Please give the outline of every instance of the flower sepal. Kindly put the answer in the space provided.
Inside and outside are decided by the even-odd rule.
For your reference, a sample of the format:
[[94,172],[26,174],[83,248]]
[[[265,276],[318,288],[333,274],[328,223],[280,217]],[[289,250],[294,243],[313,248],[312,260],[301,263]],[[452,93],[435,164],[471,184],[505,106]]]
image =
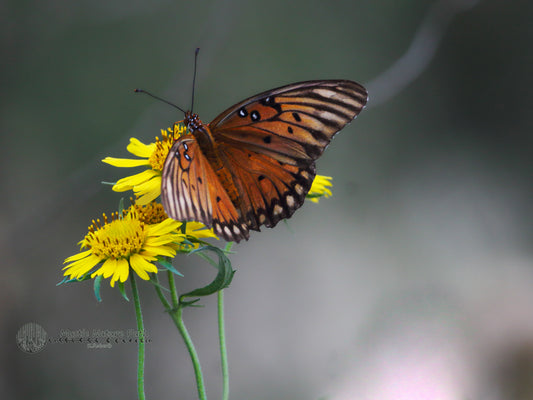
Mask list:
[[124,282],[118,282],[118,284],[119,290],[122,296],[125,300],[129,302],[129,299],[125,291],[125,286]]
[[101,295],[100,297],[100,292],[101,284],[103,277],[102,275],[99,275],[95,277],[93,284],[93,289],[96,299],[98,302],[102,302]]
[[67,276],[64,277],[63,280],[57,283],[56,286],[61,286],[59,285],[66,284],[76,282],[83,282],[83,281],[91,279],[91,275],[92,274],[88,273],[83,276],[79,278],[70,278]]

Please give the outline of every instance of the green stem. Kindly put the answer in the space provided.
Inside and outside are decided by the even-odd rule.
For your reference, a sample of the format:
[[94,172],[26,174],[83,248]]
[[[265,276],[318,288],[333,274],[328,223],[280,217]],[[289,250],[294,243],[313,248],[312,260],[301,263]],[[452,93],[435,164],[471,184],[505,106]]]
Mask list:
[[221,362],[221,366],[223,382],[223,387],[222,400],[228,400],[229,396],[229,377],[228,364],[226,342],[225,333],[224,310],[224,297],[223,290],[219,290],[217,294],[218,308],[218,327],[220,352]]
[[167,274],[171,293],[171,297],[172,303],[174,309],[177,309],[180,305],[176,287],[174,278],[174,274],[170,271],[167,271]]
[[145,349],[145,341],[144,326],[143,319],[138,291],[133,271],[130,271],[130,279],[135,307],[137,327],[138,339],[138,371],[137,378],[138,392],[138,396],[139,400],[145,400],[144,385],[144,371]]
[[172,301],[174,308],[170,311],[170,315],[184,341],[192,361],[196,379],[198,394],[200,400],[206,400],[206,393],[204,381],[199,358],[192,340],[183,320],[183,310],[184,306],[179,301],[175,284],[173,273],[168,271],[169,286],[170,286]]
[[[224,308],[224,294],[222,289],[217,294],[218,318],[218,325],[219,341],[221,361],[221,366],[223,382],[223,387],[222,400],[228,400],[229,396],[229,372],[227,355],[227,351],[225,331]],[[230,251],[232,246],[232,242],[229,242],[226,246],[225,251],[228,252]]]

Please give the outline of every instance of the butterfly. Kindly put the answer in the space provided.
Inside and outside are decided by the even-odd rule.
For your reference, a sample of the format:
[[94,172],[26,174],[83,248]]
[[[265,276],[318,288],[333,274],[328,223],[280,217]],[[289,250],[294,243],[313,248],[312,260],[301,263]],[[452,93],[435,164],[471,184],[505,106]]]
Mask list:
[[358,83],[346,80],[318,80],[296,83],[270,90],[249,98],[227,109],[208,124],[202,123],[197,114],[186,111],[184,122],[191,133],[182,136],[174,142],[165,161],[162,173],[161,196],[162,203],[168,216],[176,220],[202,222],[225,240],[239,242],[243,239],[249,240],[249,230],[260,231],[260,226],[273,227],[281,220],[288,218],[302,205],[315,177],[315,161],[323,152],[335,134],[353,120],[365,106],[368,96],[366,89]]

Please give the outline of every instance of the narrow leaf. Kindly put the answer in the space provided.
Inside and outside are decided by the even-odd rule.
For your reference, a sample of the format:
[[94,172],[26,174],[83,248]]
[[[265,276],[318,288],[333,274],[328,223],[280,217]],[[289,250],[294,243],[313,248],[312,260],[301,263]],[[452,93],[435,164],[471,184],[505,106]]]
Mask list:
[[124,282],[119,282],[118,284],[120,292],[122,296],[125,300],[129,302],[129,298],[128,298],[126,293],[125,290],[125,286]]
[[95,296],[98,302],[102,302],[102,300],[100,294],[101,280],[102,282],[103,277],[102,275],[98,275],[94,280],[94,282],[93,287]]
[[157,262],[162,266],[173,273],[181,277],[185,276],[182,274],[174,268],[171,262],[166,259],[158,259]]
[[232,268],[230,261],[222,250],[216,247],[209,245],[193,251],[195,253],[208,250],[217,254],[218,258],[218,265],[217,263],[218,273],[214,280],[209,284],[201,288],[196,289],[190,292],[184,294],[179,298],[181,299],[185,297],[206,296],[217,292],[229,286],[233,278],[235,272]]

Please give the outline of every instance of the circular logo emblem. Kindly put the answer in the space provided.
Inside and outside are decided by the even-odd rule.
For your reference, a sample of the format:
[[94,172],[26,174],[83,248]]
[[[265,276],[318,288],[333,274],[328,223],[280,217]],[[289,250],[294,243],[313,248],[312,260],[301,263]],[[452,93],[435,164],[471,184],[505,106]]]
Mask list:
[[27,353],[32,354],[40,352],[45,346],[47,341],[47,334],[43,327],[36,323],[32,322],[25,324],[21,326],[16,335],[16,341],[19,348],[23,351]]

